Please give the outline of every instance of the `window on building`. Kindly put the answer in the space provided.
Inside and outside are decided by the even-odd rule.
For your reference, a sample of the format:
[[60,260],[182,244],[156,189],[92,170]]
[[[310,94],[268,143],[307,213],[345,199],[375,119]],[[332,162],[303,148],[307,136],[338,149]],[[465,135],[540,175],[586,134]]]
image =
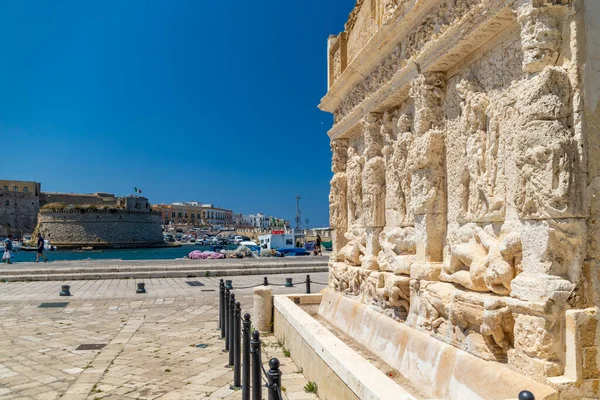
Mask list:
[[176,214],[173,210],[172,214],[172,218],[173,218],[177,215]]
[[18,192],[18,186],[13,186],[13,190],[14,192]]
[[3,186],[4,190],[8,191],[9,189],[10,188],[6,185]]
[[190,217],[192,218],[190,219],[195,219],[195,214],[193,213],[191,213]]
[[188,218],[188,214],[189,213],[185,212],[184,217],[187,218]]
[[182,218],[182,212],[178,212],[178,217],[181,218]]
[[28,187],[24,187],[23,190],[24,192],[28,192]]

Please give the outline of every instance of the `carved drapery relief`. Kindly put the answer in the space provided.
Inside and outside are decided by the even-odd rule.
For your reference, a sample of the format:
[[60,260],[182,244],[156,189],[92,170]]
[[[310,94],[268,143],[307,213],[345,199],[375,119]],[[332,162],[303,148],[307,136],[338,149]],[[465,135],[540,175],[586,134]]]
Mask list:
[[493,232],[487,232],[476,224],[467,224],[454,233],[450,240],[451,255],[449,262],[444,267],[440,276],[440,280],[456,283],[470,290],[481,292],[491,292],[502,295],[509,295],[511,290],[511,283],[514,278],[521,270],[521,247],[520,234],[514,231],[496,238]]
[[350,146],[348,150],[347,170],[346,170],[348,190],[348,194],[347,198],[348,202],[348,218],[349,226],[362,226],[362,219],[363,215],[362,206],[362,195],[363,191],[362,186],[362,180],[364,161],[364,157],[360,156],[354,147]]
[[563,218],[583,214],[583,183],[578,164],[579,156],[577,143],[567,125],[567,118],[571,113],[569,103],[571,93],[569,77],[565,71],[556,67],[547,67],[537,76],[528,81],[517,99],[517,109],[519,113],[519,133],[516,137],[516,162],[519,176],[518,189],[516,193],[515,203],[522,217],[526,219],[551,218]]
[[382,130],[386,136],[386,145],[383,150],[386,166],[386,227],[410,226],[414,224],[414,219],[410,202],[411,197],[410,192],[411,178],[411,174],[408,168],[409,152],[414,141],[413,135],[411,131],[411,118],[405,114],[401,114],[399,118],[393,117],[388,123],[384,123]]
[[365,152],[364,157],[366,161],[364,166],[363,173],[362,190],[363,222],[365,227],[369,227],[376,228],[385,226],[385,208],[386,186],[385,175],[386,177],[385,162],[382,156],[382,152],[384,141],[381,132],[382,120],[380,114],[369,114],[363,121],[363,133],[365,141]]
[[564,7],[561,0],[550,1],[532,0],[520,0],[516,2],[516,9],[517,19],[521,27],[521,39],[523,54],[523,62],[522,67],[524,72],[534,73],[540,71],[545,67],[551,65],[555,65],[559,56],[559,50],[562,39],[562,35],[559,22],[564,13]]
[[490,104],[490,98],[472,81],[462,80],[457,86],[457,91],[462,99],[460,128],[467,136],[465,148],[465,152],[467,163],[464,170],[462,180],[462,217],[469,221],[502,221],[505,213],[505,191],[502,166],[500,139],[500,124],[498,107]]
[[331,140],[332,160],[332,171],[334,175],[330,183],[330,193],[329,197],[330,211],[330,226],[335,232],[333,254],[337,253],[338,250],[344,246],[346,242],[344,236],[348,226],[347,180],[346,174],[347,160],[347,140],[341,139]]

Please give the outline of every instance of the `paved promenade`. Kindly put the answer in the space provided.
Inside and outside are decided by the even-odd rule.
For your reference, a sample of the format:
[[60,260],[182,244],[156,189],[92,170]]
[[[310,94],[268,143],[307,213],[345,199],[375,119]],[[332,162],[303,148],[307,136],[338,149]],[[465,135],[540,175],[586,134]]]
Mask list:
[[47,263],[27,263],[0,264],[0,281],[41,281],[64,280],[84,280],[138,278],[163,278],[170,277],[174,278],[248,275],[297,272],[302,273],[328,272],[328,256],[306,256],[302,257],[233,259],[211,260],[189,260],[185,259],[169,260],[99,260],[59,261]]
[[[164,399],[241,399],[241,393],[230,389],[233,377],[232,368],[226,368],[228,354],[222,352],[223,345],[218,329],[218,278],[172,278],[144,280],[148,294],[135,294],[136,279],[59,282],[0,282],[0,399]],[[266,336],[263,347],[263,362],[274,356],[282,362],[284,397],[291,400],[316,399],[315,395],[304,392],[305,378],[272,336]],[[237,289],[236,294],[244,310],[252,310],[252,289]],[[262,276],[231,277],[235,288],[262,283]],[[269,275],[271,283],[284,284],[284,277],[291,277],[296,281],[304,281],[305,274],[290,275]],[[292,288],[274,286],[274,293],[304,293],[304,284]],[[64,308],[38,308],[42,302],[64,302],[69,302]],[[71,284],[72,297],[58,297],[61,284]],[[106,344],[101,350],[76,350],[82,344]],[[316,281],[327,283],[327,273],[315,273],[310,276]],[[187,281],[199,281],[201,286],[189,286]],[[312,285],[313,293],[324,286]],[[195,344],[207,344],[207,348],[196,348]]]

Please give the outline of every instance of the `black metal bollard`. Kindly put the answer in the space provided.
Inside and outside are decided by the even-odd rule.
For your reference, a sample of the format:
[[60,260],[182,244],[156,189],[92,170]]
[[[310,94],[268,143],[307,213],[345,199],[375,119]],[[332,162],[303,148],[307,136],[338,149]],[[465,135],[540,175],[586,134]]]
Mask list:
[[223,337],[223,331],[224,327],[223,320],[223,315],[224,293],[224,280],[220,278],[219,289],[219,323],[218,327],[221,331],[222,332],[221,337]]
[[310,283],[311,285],[310,275],[307,274],[306,277],[306,293],[309,294],[311,293],[311,288]]
[[62,285],[61,287],[61,291],[59,294],[59,296],[71,296],[70,290],[70,286],[68,285]]
[[533,393],[529,391],[525,390],[523,391],[521,391],[518,396],[518,400],[535,400],[535,397]]
[[137,284],[137,288],[136,293],[138,294],[142,294],[147,293],[145,289],[145,283],[140,283],[142,282],[138,283]]
[[229,351],[228,334],[228,329],[229,319],[228,315],[229,307],[228,307],[230,295],[230,290],[226,288],[225,291],[224,302],[223,306],[224,312],[223,311],[224,321],[224,328],[222,331],[222,336],[225,340],[225,351]]
[[241,306],[240,302],[236,302],[234,310],[234,330],[233,328],[234,338],[233,343],[234,345],[233,358],[234,371],[233,386],[230,388],[236,390],[241,388]]
[[229,316],[229,320],[228,324],[229,328],[228,338],[229,346],[229,355],[228,366],[230,367],[234,366],[234,331],[234,320],[235,298],[235,294],[231,293],[230,297],[229,312],[228,310]]
[[252,355],[252,363],[251,367],[252,369],[251,386],[252,400],[262,400],[261,372],[260,354],[261,348],[261,344],[260,335],[258,331],[254,331],[252,334],[252,339],[250,343],[250,351]]
[[264,277],[263,282],[263,286],[269,286],[268,278],[266,277]]
[[282,400],[279,395],[281,388],[281,376],[282,374],[279,368],[281,364],[277,358],[273,358],[269,361],[269,365],[270,369],[267,371],[267,375],[268,385],[267,384],[268,392],[268,400]]
[[286,282],[285,283],[285,287],[292,287],[294,286],[292,280],[294,278],[285,278]]
[[246,313],[244,316],[242,332],[243,341],[242,346],[243,351],[242,370],[242,400],[250,400],[250,335],[251,323],[250,314]]

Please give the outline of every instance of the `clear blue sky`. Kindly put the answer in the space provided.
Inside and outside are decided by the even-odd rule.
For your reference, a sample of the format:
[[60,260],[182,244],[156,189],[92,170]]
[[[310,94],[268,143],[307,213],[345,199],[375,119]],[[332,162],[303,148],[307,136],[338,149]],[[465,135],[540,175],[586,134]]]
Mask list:
[[276,0],[250,1],[30,1],[3,1],[0,16],[0,179],[31,180],[41,182],[43,191],[86,193],[104,191],[126,196],[137,185],[153,203],[198,200],[246,213],[261,212],[294,220],[296,193],[302,194],[303,219],[310,218],[311,226],[328,226],[328,194],[331,175],[328,132],[333,118],[316,107],[326,90],[326,46],[328,34],[340,32],[356,0],[307,0],[300,2]]

